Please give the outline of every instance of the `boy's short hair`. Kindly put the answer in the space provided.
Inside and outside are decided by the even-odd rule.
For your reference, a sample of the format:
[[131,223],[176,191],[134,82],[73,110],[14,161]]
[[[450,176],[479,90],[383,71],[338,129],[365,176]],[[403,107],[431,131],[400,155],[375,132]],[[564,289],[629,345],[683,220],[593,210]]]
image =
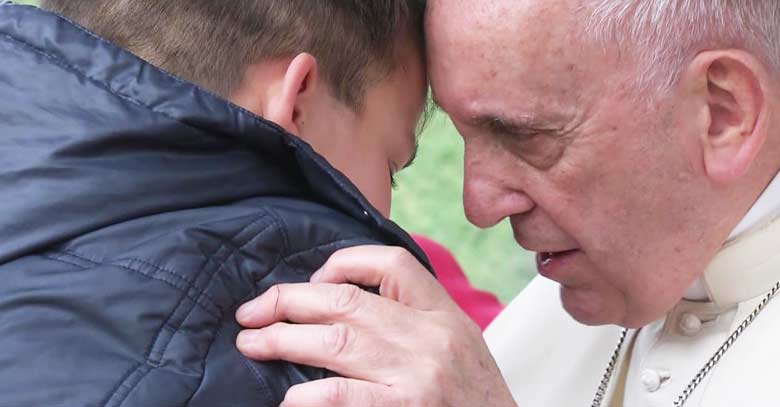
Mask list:
[[294,56],[302,52],[309,52],[317,58],[321,75],[331,87],[335,97],[354,108],[359,108],[368,85],[395,70],[400,43],[411,40],[422,56],[424,46],[423,23],[426,0],[42,0],[41,7],[66,17],[161,68],[225,97],[230,96],[240,85],[247,68],[252,64],[273,58]]

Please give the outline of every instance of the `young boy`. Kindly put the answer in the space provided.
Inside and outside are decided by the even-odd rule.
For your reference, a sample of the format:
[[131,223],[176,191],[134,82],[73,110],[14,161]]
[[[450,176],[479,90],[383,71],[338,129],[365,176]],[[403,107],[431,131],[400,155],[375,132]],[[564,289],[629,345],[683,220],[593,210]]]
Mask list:
[[11,4],[0,4],[0,277],[0,406],[278,406],[290,385],[326,376],[326,371],[283,363],[253,363],[235,350],[235,308],[278,283],[306,281],[337,249],[363,244],[399,245],[426,260],[408,236],[388,220],[392,174],[409,164],[415,148],[414,132],[425,101],[426,85],[423,63],[422,0],[132,0],[43,0],[41,9]]

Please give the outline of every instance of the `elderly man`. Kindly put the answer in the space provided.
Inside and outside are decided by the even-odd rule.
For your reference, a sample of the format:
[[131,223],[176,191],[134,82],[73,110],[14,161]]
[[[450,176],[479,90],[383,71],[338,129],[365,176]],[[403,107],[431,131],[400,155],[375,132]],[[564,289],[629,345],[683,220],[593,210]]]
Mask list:
[[[238,320],[251,329],[238,336],[242,352],[257,359],[283,359],[327,367],[346,377],[308,383],[291,389],[284,405],[577,406],[777,406],[775,384],[780,377],[780,304],[772,302],[780,277],[780,13],[780,2],[709,0],[431,0],[427,16],[430,74],[436,99],[453,120],[466,142],[464,207],[471,222],[485,228],[509,217],[519,244],[538,253],[539,279],[533,282],[487,331],[488,347],[412,257],[397,249],[366,247],[337,253],[309,284],[281,286],[239,310]],[[380,286],[380,297],[360,291],[342,282]]]

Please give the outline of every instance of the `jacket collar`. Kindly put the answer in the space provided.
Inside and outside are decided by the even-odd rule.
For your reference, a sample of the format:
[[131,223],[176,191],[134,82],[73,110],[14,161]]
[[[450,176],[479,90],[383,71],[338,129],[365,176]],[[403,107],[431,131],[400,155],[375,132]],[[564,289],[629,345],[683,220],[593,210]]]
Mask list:
[[[4,198],[0,203],[0,228],[15,238],[0,240],[0,263],[130,218],[162,212],[217,204],[263,195],[305,194],[306,198],[341,211],[373,227],[386,243],[408,248],[424,265],[428,264],[424,254],[405,232],[378,212],[345,176],[335,169],[306,143],[275,125],[188,82],[172,76],[64,18],[33,7],[7,4],[0,5],[0,131],[8,137],[0,138],[0,193]],[[135,174],[119,176],[115,168],[129,161]],[[265,183],[284,174],[287,182]],[[147,157],[154,166],[128,157]],[[179,154],[170,154],[183,148],[188,161]]]

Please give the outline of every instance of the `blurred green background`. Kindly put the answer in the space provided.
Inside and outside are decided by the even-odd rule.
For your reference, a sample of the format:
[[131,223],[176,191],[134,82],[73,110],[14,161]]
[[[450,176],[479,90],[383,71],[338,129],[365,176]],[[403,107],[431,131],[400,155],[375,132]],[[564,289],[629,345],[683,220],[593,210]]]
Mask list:
[[[443,113],[436,112],[420,138],[420,148],[415,165],[399,174],[398,179],[399,186],[394,195],[392,219],[409,231],[427,236],[443,244],[453,252],[474,286],[495,293],[504,304],[512,299],[530,280],[534,273],[533,256],[519,248],[514,242],[511,229],[506,221],[491,230],[480,230],[469,224],[464,215],[462,205],[463,144],[450,121]],[[16,3],[37,5],[37,0],[16,0]]]
[[488,230],[477,229],[466,220],[462,205],[463,155],[463,142],[452,124],[445,114],[437,112],[421,135],[419,152],[415,164],[398,175],[398,189],[394,193],[392,219],[411,232],[425,235],[443,244],[453,252],[474,286],[496,293],[502,302],[508,302],[530,281],[534,272],[534,257],[516,245],[508,221]]

